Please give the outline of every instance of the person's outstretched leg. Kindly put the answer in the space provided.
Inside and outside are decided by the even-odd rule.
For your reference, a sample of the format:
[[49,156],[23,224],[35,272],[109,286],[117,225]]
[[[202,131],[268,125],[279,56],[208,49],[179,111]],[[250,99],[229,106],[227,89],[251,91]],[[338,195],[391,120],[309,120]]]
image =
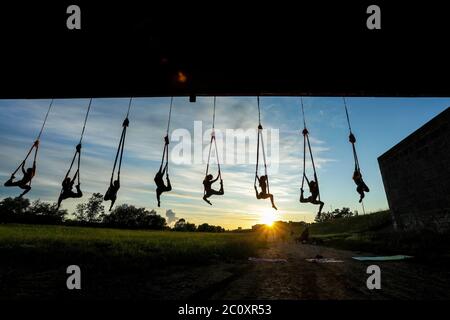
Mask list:
[[23,185],[25,186],[21,186],[19,187],[25,190],[22,194],[19,195],[19,198],[21,198],[27,193],[31,190],[31,186],[27,185]]
[[311,199],[310,203],[311,201],[311,203],[316,205],[320,205],[318,213],[318,217],[320,218],[321,212],[323,208],[324,204],[325,203],[321,201],[316,199]]
[[223,183],[221,180],[220,185],[221,185],[220,190],[216,191],[217,190],[211,190],[211,194],[216,195],[223,195],[224,193]]
[[73,197],[76,198],[80,198],[84,195],[83,194],[80,188],[80,185],[76,185],[76,192],[77,190],[76,195],[75,193]]
[[203,197],[203,200],[209,204],[212,205],[212,204],[208,199],[211,195],[210,193],[206,193]]
[[367,185],[363,182],[363,191],[367,192],[371,192],[370,191]]
[[318,215],[320,217],[324,204],[324,202],[320,201],[319,200],[320,205]]
[[65,194],[61,193],[58,199],[57,206],[57,210],[59,210],[61,204],[64,199],[64,195]]
[[360,195],[359,203],[361,203],[365,196],[363,189],[364,189],[362,185],[359,185],[356,190],[357,190],[357,191]]
[[261,199],[261,196],[259,192],[258,191],[257,187],[255,186],[254,186],[256,194],[256,198],[259,199]]
[[272,209],[273,207],[276,211],[277,209],[277,208],[274,203],[274,198],[272,194],[269,194],[270,200],[272,205]]
[[11,187],[20,186],[21,182],[19,181],[14,182],[15,176],[13,175],[11,175],[10,179],[7,180],[4,184],[5,187]]
[[301,187],[300,201],[301,203],[305,203],[309,202],[309,200],[304,198],[304,191]]
[[116,196],[115,196],[111,198],[111,205],[109,209],[109,211],[111,211],[113,206],[114,206],[114,204],[116,200]]
[[158,187],[156,190],[157,201],[158,203],[158,207],[160,207],[160,197],[162,192],[160,188]]

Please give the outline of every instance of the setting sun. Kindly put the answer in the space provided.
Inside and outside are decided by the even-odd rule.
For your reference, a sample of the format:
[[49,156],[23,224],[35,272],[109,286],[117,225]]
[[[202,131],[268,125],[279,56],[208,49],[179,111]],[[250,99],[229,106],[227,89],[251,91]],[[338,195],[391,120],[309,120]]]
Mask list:
[[267,208],[267,209],[262,210],[261,215],[260,222],[268,226],[272,226],[274,222],[277,218],[276,212],[272,209],[271,208]]

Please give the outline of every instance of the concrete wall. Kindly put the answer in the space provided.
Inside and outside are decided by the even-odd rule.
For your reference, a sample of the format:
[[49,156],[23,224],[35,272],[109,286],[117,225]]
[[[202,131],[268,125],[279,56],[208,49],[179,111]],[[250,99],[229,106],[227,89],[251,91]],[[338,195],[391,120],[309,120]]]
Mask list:
[[382,155],[378,159],[385,190],[395,226],[401,230],[420,230],[427,229],[437,232],[445,232],[450,230],[450,108],[448,108],[437,116]]

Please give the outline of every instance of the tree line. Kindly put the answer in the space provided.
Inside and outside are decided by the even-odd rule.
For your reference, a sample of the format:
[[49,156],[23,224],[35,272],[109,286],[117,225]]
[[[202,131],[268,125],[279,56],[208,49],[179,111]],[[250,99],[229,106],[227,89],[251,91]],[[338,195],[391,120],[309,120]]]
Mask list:
[[139,208],[132,205],[124,204],[117,206],[111,212],[106,213],[103,204],[103,195],[99,193],[94,193],[86,203],[77,204],[75,211],[70,218],[68,211],[64,209],[58,209],[56,203],[49,203],[38,200],[32,202],[25,198],[6,198],[0,201],[0,223],[46,224],[56,224],[81,226],[104,227],[134,229],[167,230],[194,232],[225,232],[223,227],[211,225],[204,223],[198,226],[189,222],[182,218],[175,222],[173,227],[169,226],[165,218],[157,214],[155,210],[148,210],[144,208]]
[[336,209],[332,211],[326,212],[322,212],[320,216],[316,216],[315,221],[319,223],[322,222],[338,219],[343,218],[347,218],[355,216],[358,216],[358,211],[352,212],[349,207],[344,207],[341,209]]

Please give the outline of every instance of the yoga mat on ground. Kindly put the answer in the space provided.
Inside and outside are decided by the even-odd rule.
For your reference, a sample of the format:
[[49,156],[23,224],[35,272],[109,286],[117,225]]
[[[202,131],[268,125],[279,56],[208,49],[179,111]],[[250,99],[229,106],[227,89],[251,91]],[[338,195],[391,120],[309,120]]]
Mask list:
[[280,262],[283,263],[288,261],[285,259],[277,259],[265,258],[261,258],[249,257],[248,259],[249,261],[258,262],[273,262],[278,263]]
[[408,259],[413,258],[413,256],[403,255],[394,255],[390,256],[369,256],[351,257],[354,259],[360,261],[395,261]]

